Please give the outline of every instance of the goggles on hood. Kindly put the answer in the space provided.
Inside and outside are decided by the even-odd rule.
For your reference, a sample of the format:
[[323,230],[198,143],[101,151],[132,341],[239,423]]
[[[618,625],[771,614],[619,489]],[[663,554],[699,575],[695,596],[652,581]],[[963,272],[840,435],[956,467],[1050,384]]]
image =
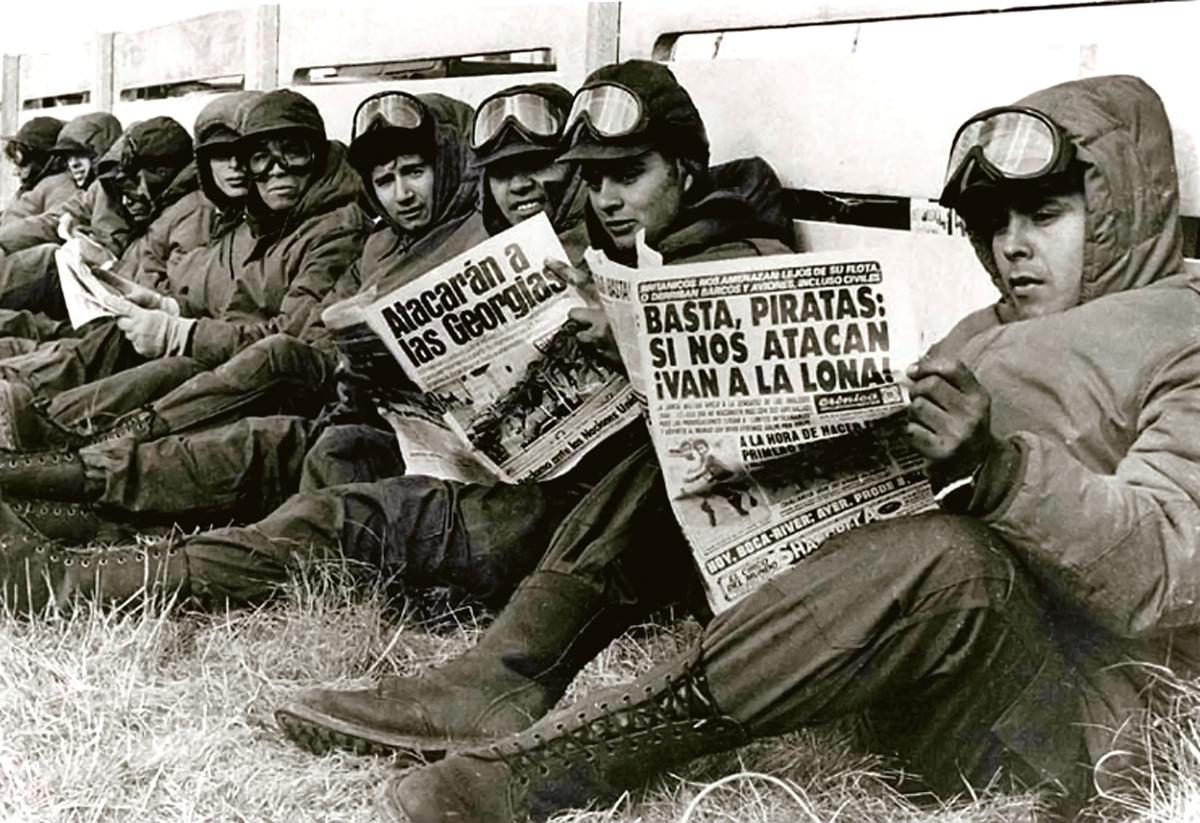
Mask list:
[[972,117],[959,128],[952,145],[944,186],[940,199],[943,204],[952,206],[969,186],[983,178],[994,182],[1036,179],[1066,171],[1074,157],[1074,146],[1062,128],[1044,114],[1032,108],[1011,106],[990,109]]
[[645,126],[645,115],[641,100],[629,88],[613,83],[604,83],[582,89],[576,94],[567,119],[567,130],[573,130],[584,124],[599,138],[621,138],[635,133]]
[[246,155],[246,163],[251,175],[259,179],[265,178],[269,173],[271,168],[276,165],[285,173],[306,171],[315,162],[316,152],[312,144],[306,140],[293,137],[279,140],[271,139],[258,144]]
[[485,100],[476,110],[472,127],[472,148],[477,151],[483,148],[498,136],[506,124],[511,123],[516,129],[533,142],[545,143],[556,141],[562,126],[561,114],[551,102],[536,93],[526,92],[507,94],[502,92]]
[[5,144],[4,149],[5,156],[12,162],[19,166],[32,161],[35,159],[35,153],[22,143],[14,140],[10,140]]
[[420,100],[406,92],[394,91],[373,95],[362,102],[355,112],[352,133],[352,140],[378,128],[388,127],[406,129],[417,129],[425,122],[426,108]]

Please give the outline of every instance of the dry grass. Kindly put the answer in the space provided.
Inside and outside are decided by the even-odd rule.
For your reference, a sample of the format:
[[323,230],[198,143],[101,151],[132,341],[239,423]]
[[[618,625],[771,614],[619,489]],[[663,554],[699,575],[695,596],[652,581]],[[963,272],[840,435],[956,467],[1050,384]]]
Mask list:
[[[394,771],[389,762],[338,755],[316,758],[291,745],[275,727],[271,711],[295,688],[320,683],[358,684],[379,673],[411,673],[451,657],[469,643],[478,627],[473,613],[457,612],[432,629],[416,613],[391,614],[381,597],[359,595],[346,583],[310,579],[293,586],[282,600],[265,608],[212,615],[154,606],[121,613],[85,608],[69,616],[26,622],[0,616],[0,821],[375,821],[374,788]],[[691,805],[689,823],[796,823],[800,821],[899,821],[913,823],[1015,822],[1037,819],[1033,797],[989,797],[920,808],[896,792],[889,765],[856,752],[845,735],[825,730],[757,744],[737,753],[692,764],[609,808],[565,814],[560,823],[682,823]],[[1134,788],[1108,800],[1098,812],[1105,821],[1200,821],[1200,687],[1172,684],[1172,716],[1146,728],[1161,759]],[[650,626],[630,634],[592,663],[575,686],[579,690],[626,681],[687,642],[696,628],[686,623],[678,627]],[[736,772],[764,773],[784,780],[783,786],[757,777],[721,785],[693,804],[705,785]]]

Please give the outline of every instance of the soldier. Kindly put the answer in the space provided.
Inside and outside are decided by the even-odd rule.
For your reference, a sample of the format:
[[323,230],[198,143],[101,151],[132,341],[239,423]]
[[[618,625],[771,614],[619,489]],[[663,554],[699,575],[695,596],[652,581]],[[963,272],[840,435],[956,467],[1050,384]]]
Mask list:
[[[869,746],[897,756],[930,787],[945,794],[988,784],[1045,789],[1061,814],[1069,814],[1139,751],[1130,722],[1146,705],[1150,668],[1128,663],[1142,660],[1194,678],[1200,653],[1200,506],[1200,287],[1184,269],[1170,123],[1156,94],[1138,78],[1117,76],[1067,82],[970,118],[954,139],[942,201],[962,213],[980,259],[1004,295],[996,306],[971,315],[909,371],[913,384],[908,434],[924,457],[945,511],[882,521],[830,538],[819,551],[719,616],[686,652],[628,686],[592,695],[520,732],[391,780],[381,796],[387,820],[508,823],[607,796],[681,761],[848,715],[861,717]],[[411,689],[406,702],[378,703],[390,722],[457,701],[448,691],[415,698]]]

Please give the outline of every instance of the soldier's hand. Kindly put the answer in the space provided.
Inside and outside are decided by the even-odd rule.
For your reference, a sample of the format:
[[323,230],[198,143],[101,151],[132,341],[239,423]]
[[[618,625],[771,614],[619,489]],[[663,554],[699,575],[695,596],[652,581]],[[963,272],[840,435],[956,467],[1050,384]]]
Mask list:
[[618,366],[622,363],[615,339],[607,315],[602,309],[590,273],[548,257],[543,264],[560,277],[578,288],[589,305],[585,308],[574,308],[569,313],[569,318],[582,326],[576,336],[579,341],[596,351],[605,361]]
[[544,266],[562,279],[576,287],[590,303],[599,303],[599,298],[590,272],[585,269],[581,269],[559,260],[547,257],[544,261]]
[[995,441],[990,429],[990,396],[968,368],[959,361],[928,355],[909,368],[907,375],[912,382],[907,430],[915,449],[925,457],[931,478],[935,485],[971,475],[985,460]]
[[94,269],[112,265],[116,260],[115,255],[109,250],[86,235],[76,232],[74,239],[79,245],[81,260]]
[[57,235],[65,242],[70,241],[75,235],[77,226],[77,222],[73,216],[68,213],[64,213],[59,219],[56,230]]
[[622,363],[617,345],[607,315],[600,309],[590,308],[575,308],[570,310],[569,317],[582,327],[575,335],[579,342],[591,348],[603,359],[613,365],[620,366]]

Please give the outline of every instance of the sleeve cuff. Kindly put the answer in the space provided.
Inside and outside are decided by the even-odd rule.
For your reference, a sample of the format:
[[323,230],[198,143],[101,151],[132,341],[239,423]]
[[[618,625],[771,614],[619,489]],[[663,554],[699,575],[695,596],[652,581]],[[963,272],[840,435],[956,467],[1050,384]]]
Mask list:
[[1010,439],[997,441],[996,447],[988,455],[977,471],[974,493],[968,507],[968,513],[977,516],[985,516],[998,510],[1020,480],[1023,457],[1020,449],[1016,442]]

